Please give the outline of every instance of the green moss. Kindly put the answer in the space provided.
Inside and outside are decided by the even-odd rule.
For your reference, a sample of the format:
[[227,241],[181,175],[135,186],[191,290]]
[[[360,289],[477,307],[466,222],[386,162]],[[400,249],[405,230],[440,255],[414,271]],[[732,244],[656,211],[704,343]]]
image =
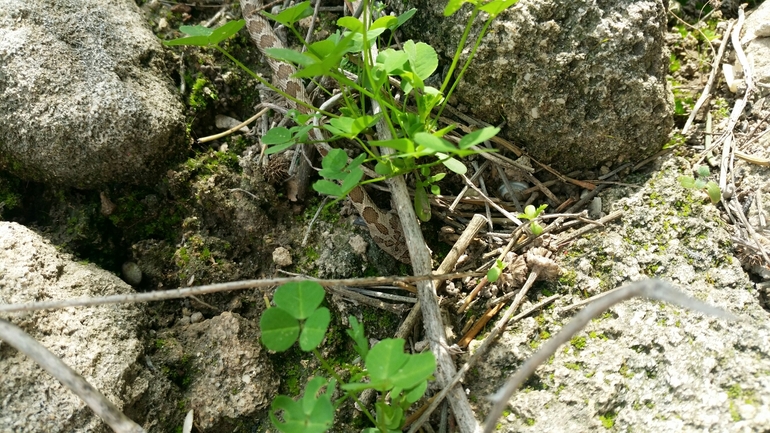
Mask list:
[[196,110],[201,110],[205,109],[209,101],[216,100],[218,99],[217,94],[212,90],[213,86],[209,86],[209,81],[204,78],[198,77],[191,87],[190,95],[188,99],[188,103],[190,107]]
[[606,335],[602,334],[598,334],[594,331],[590,331],[588,334],[590,338],[594,339],[598,339],[597,338],[605,341],[609,339],[608,338]]
[[571,370],[579,370],[582,368],[580,364],[581,363],[569,363],[569,362],[564,364],[565,367]]
[[576,336],[576,337],[571,338],[570,343],[575,349],[580,350],[584,349],[586,345],[586,338],[581,336]]
[[603,426],[607,429],[609,429],[613,427],[615,422],[615,419],[617,416],[616,412],[611,411],[599,416],[599,418]]
[[575,287],[577,278],[577,272],[573,269],[568,269],[560,275],[559,279],[559,283],[560,283],[568,287]]
[[634,373],[630,371],[630,370],[626,364],[624,363],[619,370],[619,375],[620,373],[623,377],[630,378],[634,377]]
[[741,397],[742,395],[742,390],[740,386],[741,385],[735,384],[728,388],[727,393],[729,398],[736,399]]

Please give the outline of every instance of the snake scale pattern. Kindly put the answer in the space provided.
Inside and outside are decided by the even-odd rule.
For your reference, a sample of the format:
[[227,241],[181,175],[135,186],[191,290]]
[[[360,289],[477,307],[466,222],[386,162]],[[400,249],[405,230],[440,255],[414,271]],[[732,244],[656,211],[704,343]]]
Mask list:
[[[283,44],[274,31],[267,19],[260,14],[262,7],[262,0],[241,0],[241,11],[251,38],[269,65],[273,73],[273,84],[295,98],[312,105],[306,95],[304,86],[300,80],[291,77],[296,72],[292,65],[273,59],[266,54],[265,50],[269,48],[284,48]],[[357,187],[350,192],[349,197],[360,215],[364,220],[375,243],[383,250],[401,262],[409,264],[410,260],[399,218],[395,212],[384,212],[376,206],[362,187]],[[289,101],[290,106],[304,112],[309,111],[305,108]],[[324,141],[318,130],[313,131],[315,141]],[[321,155],[327,152],[322,148],[318,148]]]

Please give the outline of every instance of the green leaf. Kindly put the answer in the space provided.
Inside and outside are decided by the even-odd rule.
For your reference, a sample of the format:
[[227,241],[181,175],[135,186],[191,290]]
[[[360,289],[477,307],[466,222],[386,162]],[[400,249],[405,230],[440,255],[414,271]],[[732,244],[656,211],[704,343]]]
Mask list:
[[536,208],[532,205],[527,205],[524,210],[524,215],[526,215],[520,218],[522,218],[531,220],[537,218],[537,213]]
[[462,137],[457,146],[461,149],[465,149],[478,144],[482,143],[487,140],[493,137],[499,133],[500,129],[496,127],[486,127],[475,131]]
[[267,155],[275,154],[283,151],[289,148],[295,144],[296,144],[293,140],[288,142],[277,145],[274,145],[267,148],[264,153]]
[[438,64],[438,57],[436,51],[428,44],[421,42],[416,43],[411,40],[404,43],[403,48],[408,57],[411,70],[422,80],[424,80],[431,76],[437,68]]
[[288,27],[293,27],[293,24],[304,18],[313,15],[313,9],[310,5],[310,0],[285,9],[277,15],[274,15],[263,11],[264,16]]
[[397,27],[398,23],[398,18],[391,16],[387,15],[379,18],[373,23],[370,25],[370,29],[384,28],[389,29],[393,29]]
[[428,383],[426,379],[420,383],[411,390],[406,393],[404,397],[406,402],[410,404],[414,403],[419,400],[423,396],[427,389]]
[[167,46],[192,46],[209,47],[209,36],[192,36],[190,37],[178,38],[173,40],[165,41],[162,43]]
[[262,136],[261,140],[263,144],[267,145],[280,144],[285,143],[291,141],[293,144],[291,131],[287,128],[283,127],[274,127],[267,131],[267,133]]
[[710,171],[708,166],[704,165],[702,166],[700,166],[697,171],[697,175],[700,177],[707,177],[710,175]]
[[300,348],[304,351],[310,351],[316,348],[322,343],[330,322],[330,313],[328,309],[323,307],[315,310],[307,319],[304,324],[299,337]]
[[467,167],[460,161],[445,154],[441,153],[435,154],[442,159],[442,164],[450,170],[455,173],[463,175],[467,173]]
[[708,195],[711,200],[712,204],[717,204],[721,199],[721,189],[717,183],[713,181],[709,181],[706,187]]
[[166,46],[177,46],[182,45],[208,47],[215,45],[238,32],[245,24],[244,20],[230,21],[216,29],[210,29],[199,25],[195,26],[181,26],[180,31],[191,36],[176,39],[168,41],[163,41]]
[[333,197],[338,198],[343,196],[343,191],[341,187],[337,184],[333,182],[324,179],[320,179],[313,184],[313,189],[318,192],[322,194],[328,195]]
[[685,188],[691,188],[689,189],[695,188],[695,180],[693,177],[689,176],[678,176],[677,181]]
[[463,5],[465,3],[470,1],[467,0],[449,0],[443,12],[446,17],[450,16],[457,12]]
[[407,355],[407,360],[391,378],[395,386],[405,389],[411,389],[431,377],[436,368],[436,361],[432,352],[428,351],[417,354]]
[[363,24],[360,20],[350,16],[346,16],[338,19],[337,24],[339,26],[347,29],[355,33],[362,33],[364,28]]
[[216,45],[232,36],[245,26],[245,20],[242,19],[237,21],[231,21],[215,29],[214,30],[209,37],[209,45]]
[[346,330],[346,332],[355,343],[354,348],[359,355],[360,355],[362,359],[365,359],[368,353],[369,349],[369,345],[368,341],[365,336],[363,324],[359,323],[354,316],[349,316],[348,318],[351,329]]
[[378,423],[389,431],[400,428],[404,417],[403,409],[399,407],[390,405],[382,401],[375,403],[376,415],[376,419]]
[[431,185],[431,193],[434,195],[440,195],[440,187],[437,185]]
[[324,125],[325,128],[335,135],[349,138],[353,138],[376,123],[378,119],[377,117],[365,115],[354,118],[350,117],[340,117],[331,119],[327,125]]
[[341,384],[340,388],[346,391],[350,391],[354,393],[358,393],[366,389],[374,389],[373,385],[370,383],[354,382],[349,383],[345,383]]
[[341,188],[343,194],[346,194],[354,188],[359,183],[362,178],[364,174],[362,169],[358,167],[350,170],[343,180]]
[[490,268],[487,274],[488,281],[492,283],[496,282],[506,266],[502,261],[498,259],[495,263],[495,265]]
[[417,10],[416,8],[412,8],[397,17],[397,22],[396,27],[390,29],[394,30],[399,27],[405,23],[413,17]]
[[385,147],[392,148],[402,153],[410,153],[414,152],[414,142],[407,138],[397,138],[399,139],[386,140],[382,140],[370,141],[368,145],[372,146]]
[[189,26],[185,25],[179,27],[179,31],[190,36],[210,36],[214,30],[210,28],[201,25]]
[[[327,385],[325,378],[314,377],[307,385],[301,402],[296,402],[286,396],[281,395],[275,398],[271,406],[270,419],[274,426],[284,433],[323,433],[332,427],[334,416],[334,407],[331,401],[331,395],[336,381],[332,381]],[[274,414],[281,410],[283,421],[279,420]],[[327,386],[326,392],[316,396],[323,386]]]
[[405,66],[409,59],[406,53],[403,51],[391,49],[387,49],[380,52],[377,57],[376,62],[377,64],[381,65],[385,73],[389,75],[396,75],[401,73],[405,70]]
[[428,222],[431,217],[431,208],[429,199],[426,191],[423,185],[418,184],[415,188],[414,207],[416,213],[419,219],[424,222]]
[[520,0],[494,0],[480,7],[479,9],[486,12],[493,18],[497,17],[501,13],[508,8],[516,4]]
[[286,350],[294,344],[299,334],[300,328],[299,323],[292,315],[280,308],[274,307],[264,311],[260,319],[261,338],[264,345],[270,350],[281,352]]
[[287,283],[279,287],[274,294],[273,300],[276,305],[290,314],[295,318],[300,320],[308,318],[320,305],[323,301],[325,294],[323,287],[316,282],[310,281],[303,281],[301,282],[293,282]]
[[314,64],[318,60],[306,54],[291,49],[283,48],[267,48],[265,51],[269,57],[282,61],[299,65],[305,67]]
[[418,145],[422,146],[427,149],[437,152],[453,152],[457,150],[451,143],[444,139],[435,136],[426,132],[419,132],[414,135],[414,140]]
[[404,343],[404,339],[385,339],[376,344],[369,352],[365,361],[366,368],[370,375],[372,387],[380,391],[384,392],[392,388],[392,384],[391,379],[408,360],[408,356],[403,351]]
[[[349,52],[355,49],[353,41],[354,33],[348,33],[343,39],[339,40],[334,48],[330,50],[327,54],[320,58],[315,63],[306,66],[295,73],[292,77],[299,78],[314,78],[317,76],[332,74],[332,70],[338,69],[341,59]],[[311,47],[316,46],[311,44]]]
[[348,157],[345,151],[341,149],[333,149],[328,152],[328,154],[322,158],[322,169],[318,173],[323,177],[329,179],[341,179],[345,177],[343,170],[347,164]]
[[439,182],[445,178],[447,174],[448,173],[437,173],[436,175],[430,176],[427,180],[428,182],[433,183]]
[[374,169],[376,173],[382,176],[387,176],[393,173],[394,172],[392,164],[388,162],[378,161],[375,166]]
[[530,230],[534,236],[538,236],[542,233],[544,229],[541,225],[534,221],[533,220],[530,224]]

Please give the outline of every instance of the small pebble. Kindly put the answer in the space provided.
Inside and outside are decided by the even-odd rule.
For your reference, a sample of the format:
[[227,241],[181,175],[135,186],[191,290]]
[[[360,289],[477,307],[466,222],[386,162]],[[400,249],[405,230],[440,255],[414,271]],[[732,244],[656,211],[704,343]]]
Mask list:
[[136,263],[130,261],[126,261],[122,266],[122,270],[123,278],[129,285],[136,286],[140,284],[142,280],[142,272],[140,268]]
[[293,262],[289,250],[283,247],[278,247],[273,251],[272,256],[274,263],[278,266],[290,266]]
[[204,318],[203,314],[199,312],[194,312],[190,317],[190,322],[193,323],[197,323],[201,322]]

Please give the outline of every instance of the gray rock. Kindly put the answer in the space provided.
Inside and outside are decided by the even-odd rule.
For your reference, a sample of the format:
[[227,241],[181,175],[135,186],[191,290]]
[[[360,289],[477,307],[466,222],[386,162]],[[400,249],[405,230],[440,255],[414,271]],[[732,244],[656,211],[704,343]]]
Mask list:
[[163,72],[164,55],[160,43],[150,30],[133,0],[110,1],[104,0],[30,1],[0,0],[0,143],[0,167],[26,179],[69,186],[92,187],[105,183],[124,181],[134,183],[150,182],[166,166],[169,158],[179,154],[185,147],[184,117],[181,101]]
[[[479,368],[477,377],[466,380],[473,396],[489,395],[548,337],[570,320],[571,313],[560,314],[558,309],[580,300],[584,290],[591,294],[652,276],[670,281],[689,295],[739,315],[739,322],[727,322],[657,302],[631,300],[616,306],[598,320],[594,320],[572,343],[561,348],[511,400],[511,410],[500,431],[534,432],[605,431],[605,426],[612,425],[607,431],[664,432],[718,431],[723,432],[767,431],[770,426],[770,328],[766,312],[761,307],[753,284],[732,254],[730,236],[721,221],[717,207],[709,203],[704,192],[683,189],[676,179],[688,165],[685,160],[672,158],[639,191],[618,201],[605,196],[605,201],[614,201],[613,209],[625,209],[622,223],[609,224],[603,232],[584,237],[567,249],[563,266],[571,282],[560,285],[565,295],[554,308],[535,318],[527,318],[512,326]],[[611,194],[625,194],[620,189]]]
[[[19,326],[85,378],[121,409],[146,390],[148,382],[138,378],[137,362],[144,350],[137,333],[146,318],[134,304],[59,309],[29,313],[17,313],[0,316]],[[14,303],[113,294],[128,294],[134,291],[116,276],[94,266],[76,263],[69,256],[60,253],[37,234],[15,223],[0,222],[0,303]],[[0,432],[107,432],[111,430],[75,395],[28,358],[0,341]]]
[[235,425],[269,407],[277,392],[278,376],[274,371],[266,353],[259,343],[260,333],[254,324],[237,314],[226,312],[214,318],[186,326],[179,326],[159,332],[156,340],[161,347],[153,356],[153,363],[162,368],[180,372],[183,377],[178,378],[186,385],[183,398],[195,412],[196,425],[204,432],[234,431]]
[[122,264],[122,272],[124,280],[132,286],[136,286],[140,284],[142,280],[142,271],[140,267],[136,263],[129,261]]
[[[643,159],[660,149],[667,141],[673,122],[671,109],[673,101],[666,79],[668,60],[665,52],[666,8],[662,0],[625,0],[609,2],[586,0],[567,2],[548,0],[523,0],[493,22],[455,94],[461,110],[489,124],[506,123],[501,136],[513,140],[541,162],[552,164],[564,172]],[[446,59],[453,56],[471,12],[467,6],[451,17],[444,18],[442,12],[446,2],[420,0],[409,3],[419,9],[406,30],[411,38],[428,42]],[[481,27],[480,22],[471,33],[469,40],[474,41]],[[462,54],[466,59],[472,44]]]

